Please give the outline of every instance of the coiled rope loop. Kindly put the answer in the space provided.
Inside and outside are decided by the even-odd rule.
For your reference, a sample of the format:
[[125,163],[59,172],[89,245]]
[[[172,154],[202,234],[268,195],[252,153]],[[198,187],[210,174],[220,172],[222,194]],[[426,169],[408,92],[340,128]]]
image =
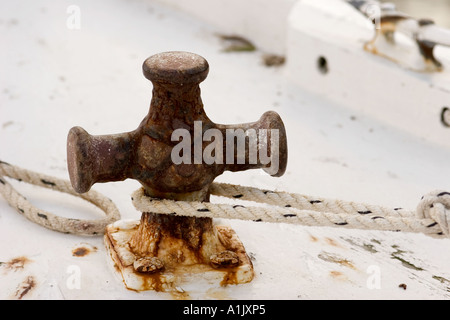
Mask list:
[[[45,175],[17,167],[0,160],[0,192],[12,208],[16,209],[19,213],[34,222],[45,227],[56,231],[80,235],[91,235],[104,234],[105,226],[121,218],[117,208],[112,201],[101,194],[92,190],[83,194],[79,194],[74,191],[69,181]],[[68,218],[58,216],[35,207],[22,195],[13,188],[13,186],[3,177],[8,177],[31,184],[70,194],[74,196],[79,197],[93,204],[105,212],[105,216],[103,219],[93,220],[87,220]]]
[[417,208],[416,214],[418,218],[424,219],[428,218],[434,220],[441,228],[443,233],[448,237],[450,237],[450,193],[445,191],[438,190],[431,192],[423,197]]

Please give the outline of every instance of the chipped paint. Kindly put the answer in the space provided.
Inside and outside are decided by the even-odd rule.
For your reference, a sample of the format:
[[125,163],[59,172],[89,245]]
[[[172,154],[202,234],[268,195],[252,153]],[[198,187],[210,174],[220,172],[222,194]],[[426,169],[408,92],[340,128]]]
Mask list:
[[400,261],[404,267],[418,271],[423,271],[424,269],[420,267],[415,266],[414,264],[408,261],[402,256],[407,251],[403,251],[399,249],[397,245],[394,245],[391,247],[395,249],[398,250],[392,253],[391,254],[391,259],[395,259]]
[[362,246],[362,248],[369,252],[374,253],[378,252],[374,247],[374,245],[365,243]]
[[446,284],[450,285],[450,280],[447,279],[443,277],[434,275],[433,274],[432,278],[439,281],[440,282],[444,284]]
[[352,262],[344,258],[340,257],[337,255],[322,251],[318,256],[321,260],[329,262],[338,264],[343,266],[349,268],[356,270],[356,268]]
[[248,52],[254,51],[257,49],[256,48],[252,42],[245,38],[241,36],[237,35],[229,35],[219,34],[218,37],[224,42],[225,46],[226,47],[222,50],[225,52]]
[[369,243],[363,242],[365,243],[361,243],[363,244],[358,243],[352,239],[348,238],[341,238],[345,241],[351,244],[351,245],[359,247],[371,253],[377,253],[378,251],[376,250],[374,245]]

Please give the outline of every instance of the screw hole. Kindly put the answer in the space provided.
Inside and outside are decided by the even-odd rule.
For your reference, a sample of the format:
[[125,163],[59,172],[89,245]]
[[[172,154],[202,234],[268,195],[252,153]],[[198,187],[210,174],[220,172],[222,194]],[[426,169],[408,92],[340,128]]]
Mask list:
[[446,127],[450,127],[450,108],[448,107],[443,107],[441,113],[441,123]]
[[323,74],[324,74],[328,73],[329,69],[327,60],[324,56],[320,56],[317,60],[317,66],[319,71]]

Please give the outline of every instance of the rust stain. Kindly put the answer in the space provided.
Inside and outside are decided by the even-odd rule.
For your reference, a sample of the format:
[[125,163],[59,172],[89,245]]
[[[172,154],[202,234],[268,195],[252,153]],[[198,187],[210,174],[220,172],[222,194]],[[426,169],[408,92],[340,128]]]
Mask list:
[[326,243],[332,246],[337,247],[343,247],[337,242],[335,242],[337,241],[331,238],[327,237],[325,239]]
[[345,259],[338,262],[340,263],[340,264],[349,268],[356,270],[355,266],[349,261]]
[[237,268],[235,267],[233,268],[226,268],[222,269],[227,272],[225,274],[223,278],[223,279],[220,283],[221,286],[224,287],[230,284],[239,284],[239,282],[236,275],[237,273]]
[[319,239],[316,237],[312,235],[310,235],[310,240],[313,242],[317,242]]
[[[121,229],[108,229],[104,237],[107,250],[114,262],[114,266],[121,274],[127,289],[137,292],[151,290],[170,293],[174,299],[191,299],[190,294],[180,287],[185,280],[187,274],[193,275],[208,272],[217,272],[217,280],[222,286],[247,282],[253,278],[253,271],[250,260],[245,253],[242,243],[237,239],[233,230],[223,226],[215,226],[219,243],[212,248],[220,252],[210,256],[210,261],[206,260],[209,256],[204,254],[201,250],[205,242],[201,243],[199,250],[194,249],[182,239],[167,234],[163,240],[147,239],[147,245],[139,244],[143,254],[149,252],[149,256],[141,257],[138,252],[131,250],[130,240],[142,224],[141,219],[141,225],[122,231],[121,244],[127,239],[126,247],[118,243],[118,239],[112,235]],[[152,264],[154,259],[158,259],[162,268],[157,268],[159,272],[148,272],[148,270],[140,270],[139,266],[146,266],[147,259]],[[127,281],[131,276],[138,281],[138,285],[128,286]],[[164,229],[160,226],[155,234],[160,237],[162,232],[176,232]],[[240,272],[243,266],[250,269],[245,271],[243,276]],[[131,259],[124,253],[125,249],[133,255]],[[215,258],[217,258],[216,265],[212,265]],[[154,243],[155,252],[151,252]],[[149,222],[146,218],[144,223]]]
[[19,284],[17,289],[15,293],[15,297],[20,300],[34,288],[36,287],[36,281],[34,277],[33,276],[29,276],[20,284]]
[[330,271],[330,276],[335,279],[340,280],[347,280],[347,278],[342,272],[336,271]]
[[206,295],[206,299],[226,300],[231,300],[231,299],[228,294],[224,291],[223,290],[219,290],[212,288],[211,288],[207,290]]
[[76,257],[83,257],[91,253],[91,252],[95,252],[97,251],[97,247],[93,246],[88,246],[90,247],[84,246],[79,246],[81,247],[77,247],[72,250],[72,255]]
[[184,291],[185,290],[182,290],[178,291],[174,291],[170,292],[171,295],[174,300],[191,300],[191,298],[188,292]]
[[20,256],[22,257],[18,257],[14,258],[7,262],[1,263],[0,266],[4,267],[7,271],[8,270],[16,271],[20,269],[24,269],[25,265],[33,261],[24,256]]
[[151,289],[157,292],[164,292],[166,288],[166,283],[162,278],[160,273],[156,273],[154,274],[145,274],[142,278],[145,282],[142,288]]

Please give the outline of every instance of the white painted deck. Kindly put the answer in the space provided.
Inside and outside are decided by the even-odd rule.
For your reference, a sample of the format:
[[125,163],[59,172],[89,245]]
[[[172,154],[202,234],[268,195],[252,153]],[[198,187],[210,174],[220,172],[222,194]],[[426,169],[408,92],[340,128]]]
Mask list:
[[[66,27],[69,2],[38,1],[4,2],[0,3],[0,71],[0,159],[25,168],[68,179],[66,164],[66,136],[71,126],[80,125],[92,134],[118,133],[135,129],[147,112],[151,96],[151,83],[142,76],[141,65],[148,56],[162,51],[179,50],[195,52],[205,57],[211,66],[209,76],[201,86],[205,110],[212,120],[219,123],[237,123],[255,121],[267,110],[276,110],[284,120],[288,136],[289,154],[288,169],[283,177],[273,178],[259,171],[223,174],[218,181],[382,205],[414,209],[423,194],[436,189],[450,189],[450,149],[414,132],[397,127],[382,117],[355,107],[351,100],[358,87],[341,87],[347,92],[348,105],[318,90],[314,93],[298,84],[292,76],[297,72],[303,77],[317,79],[317,75],[294,70],[289,59],[304,59],[313,48],[304,47],[305,56],[287,56],[288,63],[280,67],[265,67],[262,62],[262,54],[291,52],[282,27],[266,42],[250,28],[253,20],[240,19],[248,8],[236,11],[236,24],[212,23],[213,18],[202,20],[161,3],[150,1],[79,1],[81,29],[72,31]],[[221,222],[234,228],[252,258],[256,276],[253,282],[243,285],[223,287],[193,286],[180,295],[152,292],[135,292],[127,290],[109,265],[102,237],[79,237],[50,231],[25,220],[0,198],[0,299],[180,299],[450,299],[450,240],[438,240],[417,234],[312,227],[225,220]],[[95,216],[96,209],[72,197],[13,182],[36,205],[65,216],[84,218]],[[420,88],[421,113],[427,113],[427,101],[435,101],[425,93],[450,79],[450,61],[443,59],[447,69],[437,77],[417,85],[416,76],[392,63],[358,52],[358,59],[367,59],[380,66],[379,70],[391,70]],[[92,187],[114,200],[125,219],[141,217],[130,202],[130,194],[140,186],[135,180],[115,183],[99,184]],[[241,33],[262,49],[251,52],[225,53],[217,34],[235,33],[240,28]],[[438,120],[422,123],[441,131],[443,141],[450,141],[450,129],[444,130]],[[278,16],[285,23],[294,1],[285,1]],[[72,252],[81,246],[89,249],[89,253],[79,258]],[[23,289],[32,278],[36,285],[25,294]],[[405,100],[418,93],[413,86]],[[380,277],[379,287],[372,281],[378,273]],[[8,263],[25,256],[24,263]],[[330,72],[322,77],[333,76],[333,63]],[[237,2],[231,1],[229,7],[238,6]],[[357,52],[354,45],[349,52]],[[81,286],[74,280],[77,275]]]

